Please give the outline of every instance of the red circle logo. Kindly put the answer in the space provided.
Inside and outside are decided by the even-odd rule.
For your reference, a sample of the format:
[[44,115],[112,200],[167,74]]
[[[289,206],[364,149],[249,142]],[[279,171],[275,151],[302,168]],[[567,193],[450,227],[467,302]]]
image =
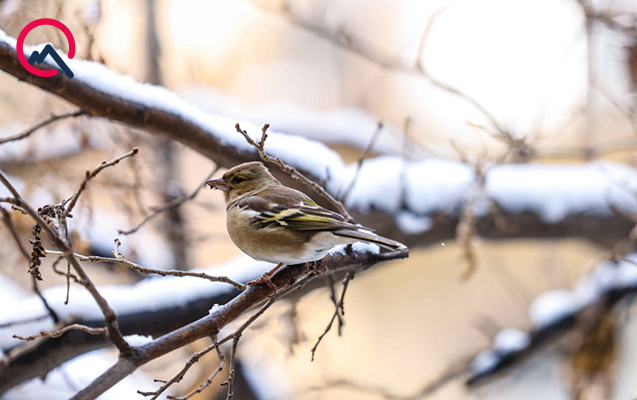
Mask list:
[[[70,59],[74,58],[76,46],[74,38],[69,28],[59,21],[48,18],[44,18],[35,20],[26,25],[24,29],[20,33],[17,40],[17,54],[20,62],[26,70],[35,75],[42,77],[51,77],[56,75],[58,71],[56,69],[43,71],[32,66],[27,60],[24,54],[24,41],[28,33],[35,28],[42,25],[49,25],[57,28],[63,32],[67,39],[69,46],[68,58]],[[42,58],[46,57],[47,53],[43,50],[42,54]],[[62,62],[63,65],[68,69],[68,67]],[[53,50],[51,51],[57,55],[57,53]],[[55,61],[59,64],[58,60]]]

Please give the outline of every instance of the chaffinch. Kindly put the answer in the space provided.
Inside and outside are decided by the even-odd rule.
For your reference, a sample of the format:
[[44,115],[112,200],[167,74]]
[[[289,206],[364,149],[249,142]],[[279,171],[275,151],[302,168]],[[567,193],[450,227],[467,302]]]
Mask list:
[[278,269],[287,264],[297,264],[320,260],[335,246],[341,244],[349,244],[359,241],[376,244],[384,248],[392,250],[404,248],[403,244],[376,234],[370,229],[347,222],[343,216],[320,206],[304,193],[285,186],[275,178],[261,162],[248,162],[234,167],[226,172],[221,178],[206,181],[210,188],[223,191],[226,205],[226,226],[231,239],[239,249],[254,259],[279,264],[273,270],[249,284],[266,283],[271,284],[269,279]]

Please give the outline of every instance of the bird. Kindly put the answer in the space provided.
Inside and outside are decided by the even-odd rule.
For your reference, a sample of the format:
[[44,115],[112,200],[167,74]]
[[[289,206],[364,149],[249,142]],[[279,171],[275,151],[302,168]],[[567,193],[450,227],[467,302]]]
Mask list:
[[229,236],[235,245],[243,252],[254,259],[277,264],[271,271],[267,272],[260,278],[247,283],[251,285],[265,283],[275,289],[270,279],[282,266],[306,263],[321,260],[335,245],[350,244],[360,241],[375,244],[391,251],[407,248],[404,244],[378,235],[371,229],[349,222],[340,214],[320,206],[305,193],[284,185],[272,175],[262,162],[255,161],[240,164],[230,169],[219,178],[207,180],[206,184],[212,189],[223,191],[226,208],[226,225]]

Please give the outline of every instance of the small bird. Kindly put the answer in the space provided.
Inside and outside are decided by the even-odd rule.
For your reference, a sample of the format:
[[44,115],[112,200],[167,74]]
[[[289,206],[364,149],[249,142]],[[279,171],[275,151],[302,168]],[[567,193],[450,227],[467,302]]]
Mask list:
[[404,249],[405,245],[390,239],[379,236],[370,229],[347,222],[342,215],[321,207],[307,195],[297,190],[285,186],[273,176],[261,162],[247,162],[231,168],[220,178],[206,181],[210,188],[223,191],[226,205],[226,226],[231,239],[239,249],[254,259],[278,264],[275,268],[265,274],[261,278],[247,283],[251,285],[265,283],[274,288],[270,280],[271,276],[284,265],[297,264],[320,260],[336,245],[349,244],[360,241],[376,244],[390,250]]

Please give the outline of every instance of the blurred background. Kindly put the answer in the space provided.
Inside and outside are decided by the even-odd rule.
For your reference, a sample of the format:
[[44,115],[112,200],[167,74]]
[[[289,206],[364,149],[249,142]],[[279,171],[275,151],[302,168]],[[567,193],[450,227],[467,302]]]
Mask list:
[[[349,162],[357,161],[381,121],[385,124],[369,157],[390,153],[416,159],[447,158],[472,164],[525,162],[575,164],[605,159],[635,167],[637,152],[637,33],[635,0],[340,0],[223,1],[219,0],[0,0],[0,29],[15,38],[28,21],[45,17],[59,19],[72,30],[78,47],[76,57],[101,62],[115,72],[170,89],[207,112],[259,124],[268,123],[278,131],[323,141]],[[506,328],[533,332],[528,308],[538,296],[550,290],[574,288],[605,256],[611,247],[576,239],[522,239],[495,241],[471,240],[476,270],[466,278],[468,262],[465,243],[454,241],[413,248],[409,259],[376,267],[356,277],[348,289],[346,323],[342,337],[330,331],[310,363],[310,350],[334,311],[327,288],[315,290],[299,300],[280,301],[243,338],[238,353],[242,378],[235,399],[634,399],[637,395],[637,345],[632,303],[624,300],[604,316],[609,332],[591,354],[595,367],[580,368],[584,332],[566,332],[485,384],[470,386],[455,373],[491,344],[496,333]],[[137,145],[141,152],[131,163],[105,172],[92,185],[76,214],[85,221],[75,233],[75,249],[82,254],[109,254],[118,229],[131,229],[147,215],[150,208],[192,192],[214,168],[211,162],[188,148],[105,120],[79,117],[59,120],[24,140],[0,145],[0,167],[20,181],[24,192],[43,203],[72,193],[86,170]],[[171,209],[123,240],[125,253],[143,265],[159,268],[201,269],[233,259],[241,254],[227,236],[221,194],[205,190],[182,207]],[[16,134],[51,115],[74,111],[74,107],[47,93],[0,72],[0,138]],[[62,365],[44,381],[29,382],[4,395],[3,399],[37,399],[43,389],[50,398],[67,398],[105,369],[117,354],[102,349]],[[0,284],[4,307],[33,293],[27,266],[5,228],[0,229]],[[154,378],[170,376],[204,343],[195,343],[147,365],[102,398],[142,398],[134,392]],[[143,278],[117,266],[95,264],[88,271],[98,284],[131,285]],[[201,362],[174,390],[177,396],[198,387],[219,362],[212,355]],[[68,50],[66,40],[52,29],[38,27],[29,34],[26,44],[53,43],[56,48]],[[65,278],[43,267],[40,290],[65,284]],[[15,223],[25,242],[31,233],[31,220],[17,216]],[[215,399],[225,397],[225,389],[214,384],[198,398]]]

